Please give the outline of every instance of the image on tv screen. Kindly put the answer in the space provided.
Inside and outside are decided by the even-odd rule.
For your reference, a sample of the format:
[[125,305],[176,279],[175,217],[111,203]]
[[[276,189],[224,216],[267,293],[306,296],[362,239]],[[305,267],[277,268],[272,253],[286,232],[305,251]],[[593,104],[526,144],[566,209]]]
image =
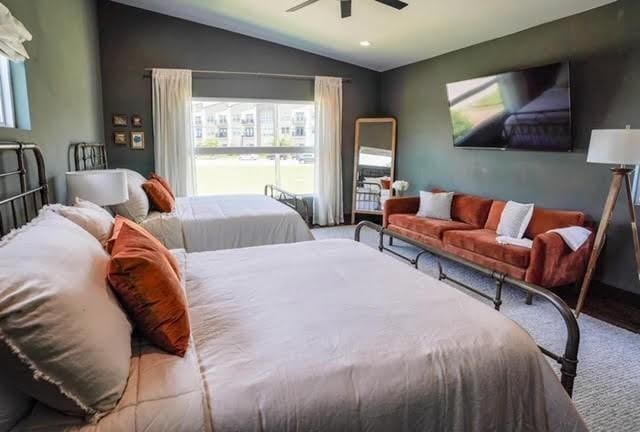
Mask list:
[[447,88],[454,145],[458,147],[497,148],[539,150],[570,151],[572,147],[569,63],[557,63],[550,65],[510,72],[447,84]]

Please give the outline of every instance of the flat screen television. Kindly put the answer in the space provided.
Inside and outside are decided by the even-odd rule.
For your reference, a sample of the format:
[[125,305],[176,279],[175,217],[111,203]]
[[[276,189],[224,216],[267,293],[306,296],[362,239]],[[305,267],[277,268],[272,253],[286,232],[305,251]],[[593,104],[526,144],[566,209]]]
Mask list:
[[489,148],[558,151],[572,151],[572,139],[569,62],[564,62],[446,84],[447,89],[454,146],[461,148]]

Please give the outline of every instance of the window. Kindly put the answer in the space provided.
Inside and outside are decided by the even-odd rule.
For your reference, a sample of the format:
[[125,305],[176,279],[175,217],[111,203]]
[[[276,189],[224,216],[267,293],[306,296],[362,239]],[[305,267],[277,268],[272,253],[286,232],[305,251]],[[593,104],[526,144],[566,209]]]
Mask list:
[[202,124],[202,117],[199,115],[198,115],[194,117],[195,121],[195,125],[197,126],[201,126]]
[[7,127],[11,128],[15,127],[13,100],[13,95],[11,83],[11,77],[9,61],[6,57],[0,55],[0,127]]
[[[230,119],[232,124],[228,127],[218,127],[216,137],[198,141],[198,126],[194,124],[198,194],[262,193],[266,184],[272,184],[294,193],[308,194],[313,192],[315,157],[313,129],[314,107],[313,102],[288,102],[257,100],[199,99],[194,102],[194,115],[198,103],[201,111],[215,112],[219,123],[221,118]],[[302,126],[299,119],[305,120]]]
[[221,124],[225,124],[227,123],[227,119],[226,115],[220,115],[218,118],[218,122]]
[[202,133],[202,128],[200,127],[196,127],[195,130],[195,137],[198,138],[202,138],[203,134]]

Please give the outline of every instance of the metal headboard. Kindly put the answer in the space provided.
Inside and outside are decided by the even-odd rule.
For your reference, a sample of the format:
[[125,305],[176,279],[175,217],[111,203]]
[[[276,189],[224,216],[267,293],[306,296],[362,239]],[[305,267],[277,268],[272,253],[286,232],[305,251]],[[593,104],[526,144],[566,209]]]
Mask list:
[[[5,154],[14,153],[17,159],[17,169],[5,172],[0,172],[0,180],[4,181],[14,176],[19,180],[20,191],[5,197],[0,197],[0,236],[6,235],[12,228],[17,228],[28,222],[38,214],[40,208],[48,203],[48,188],[44,160],[41,152],[37,145],[29,143],[7,142],[2,141],[0,145],[0,156],[3,162],[9,162],[10,157],[5,159]],[[32,152],[35,158],[38,178],[38,186],[30,189],[28,166],[25,159],[26,152]],[[3,223],[8,210],[11,217],[7,217],[9,224]]]
[[74,170],[77,171],[81,171],[103,169],[107,169],[108,167],[106,148],[104,144],[98,143],[90,143],[83,142],[79,143],[73,144]]

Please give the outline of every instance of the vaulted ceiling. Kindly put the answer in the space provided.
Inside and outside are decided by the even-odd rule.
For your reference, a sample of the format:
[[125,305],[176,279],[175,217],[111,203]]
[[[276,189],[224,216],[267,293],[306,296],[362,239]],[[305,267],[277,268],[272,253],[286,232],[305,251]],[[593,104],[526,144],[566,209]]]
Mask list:
[[[404,0],[410,5],[399,11],[372,0],[353,0],[352,17],[340,19],[340,0],[320,0],[295,12],[285,11],[304,0],[113,0],[126,4],[263,39],[344,61],[379,71],[383,71],[480,43],[607,4],[617,0]],[[362,41],[370,41],[370,46],[361,46]]]

